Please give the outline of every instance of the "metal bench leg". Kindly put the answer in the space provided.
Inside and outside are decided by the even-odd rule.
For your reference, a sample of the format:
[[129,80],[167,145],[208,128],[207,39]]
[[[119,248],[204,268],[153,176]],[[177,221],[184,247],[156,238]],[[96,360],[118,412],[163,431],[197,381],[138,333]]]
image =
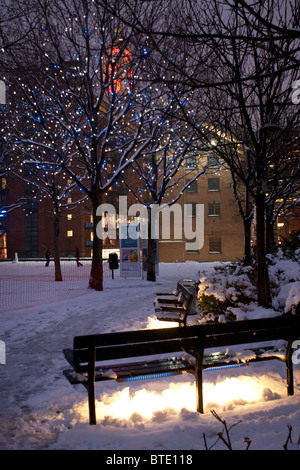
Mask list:
[[88,378],[88,393],[89,415],[89,420],[90,424],[96,425],[96,421],[95,398],[95,362],[96,350],[94,345],[89,348],[89,355]]
[[195,372],[196,394],[196,406],[197,412],[204,414],[203,397],[203,384],[202,373],[203,353],[203,349],[200,349],[196,354]]
[[287,393],[290,397],[290,395],[294,395],[294,391],[293,372],[292,351],[292,344],[293,340],[291,338],[288,342],[286,356],[286,368],[287,388]]

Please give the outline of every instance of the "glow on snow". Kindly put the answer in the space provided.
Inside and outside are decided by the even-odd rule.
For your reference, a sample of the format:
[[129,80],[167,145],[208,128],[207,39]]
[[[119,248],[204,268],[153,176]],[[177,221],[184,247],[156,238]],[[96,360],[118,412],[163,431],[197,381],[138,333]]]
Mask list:
[[[170,383],[164,390],[156,391],[152,391],[145,388],[139,390],[133,391],[128,387],[122,389],[111,394],[102,394],[98,387],[97,396],[99,400],[96,404],[97,422],[99,423],[103,420],[108,417],[119,420],[126,420],[134,417],[138,420],[143,421],[151,420],[156,414],[165,412],[172,414],[178,413],[181,409],[185,409],[191,412],[195,412],[195,384],[187,381],[180,383]],[[204,403],[206,414],[210,409],[220,407],[230,403],[243,404],[260,401],[270,385],[268,377],[254,377],[240,376],[238,377],[222,378],[216,383],[205,381],[203,389]],[[88,408],[86,400],[77,404],[76,408],[84,422],[88,415]],[[281,388],[280,393],[284,392]]]

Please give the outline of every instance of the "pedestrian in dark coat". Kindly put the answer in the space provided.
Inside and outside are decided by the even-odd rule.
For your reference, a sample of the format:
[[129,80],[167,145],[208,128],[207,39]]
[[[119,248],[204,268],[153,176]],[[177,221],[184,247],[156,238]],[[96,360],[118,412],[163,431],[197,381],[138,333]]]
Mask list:
[[79,260],[80,258],[80,253],[78,248],[76,248],[76,257],[77,267],[81,267],[82,266],[82,262],[81,264]]
[[45,266],[48,267],[50,262],[50,258],[51,254],[50,249],[48,249],[45,254],[46,259],[46,263]]

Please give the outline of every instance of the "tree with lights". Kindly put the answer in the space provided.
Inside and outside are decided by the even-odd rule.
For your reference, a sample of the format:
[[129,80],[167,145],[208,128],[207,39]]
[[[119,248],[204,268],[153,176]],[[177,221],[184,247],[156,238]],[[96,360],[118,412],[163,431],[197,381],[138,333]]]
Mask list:
[[[4,109],[2,115],[2,121],[4,125],[3,136],[7,150],[6,165],[6,171],[8,175],[12,175],[22,180],[25,188],[25,196],[11,204],[9,211],[21,206],[28,207],[32,204],[37,204],[48,198],[52,204],[52,209],[48,212],[53,221],[55,278],[56,281],[62,281],[59,250],[60,220],[65,210],[75,208],[87,196],[79,192],[76,183],[69,179],[61,166],[61,156],[47,149],[41,140],[35,143],[36,133],[36,123],[41,121],[37,107],[29,106],[19,89],[14,93],[14,98],[8,109]],[[71,195],[75,195],[71,204],[69,201]]]
[[[120,23],[93,0],[54,0],[51,4],[41,1],[34,3],[40,14],[38,24],[32,24],[30,14],[27,19],[29,34],[24,55],[24,47],[5,47],[2,62],[6,68],[12,94],[19,92],[26,107],[26,114],[19,114],[16,122],[10,123],[18,135],[14,142],[30,153],[34,148],[42,154],[54,156],[65,173],[88,197],[92,205],[94,228],[92,264],[89,285],[96,290],[103,290],[102,241],[97,235],[96,228],[102,216],[96,211],[103,201],[103,196],[156,136],[159,130],[159,117],[150,112],[153,105],[147,97],[148,84],[138,81],[140,63],[137,54],[133,57],[130,45],[131,33],[128,28],[121,34]],[[26,121],[34,118],[34,134],[27,136],[26,131]]]
[[[194,173],[189,183],[181,184],[183,179],[188,175],[182,171],[184,167],[193,154],[198,156],[197,138],[196,132],[176,118],[176,113],[180,108],[168,90],[162,91],[164,87],[151,91],[150,95],[160,93],[162,97],[161,106],[156,108],[152,107],[151,112],[156,118],[158,125],[157,137],[151,141],[144,151],[142,155],[131,164],[134,172],[139,176],[141,183],[141,189],[134,188],[130,181],[125,182],[140,203],[147,208],[148,232],[147,269],[147,280],[156,281],[155,264],[155,240],[152,235],[153,226],[156,222],[151,219],[152,213],[151,209],[152,205],[157,205],[163,210],[163,206],[170,206],[176,202],[191,182],[197,179],[200,175],[205,173],[204,169],[200,172]],[[153,132],[151,128],[146,130],[149,133]]]
[[[69,211],[77,207],[87,196],[78,191],[77,184],[67,178],[60,165],[56,163],[50,158],[47,160],[41,160],[40,155],[36,158],[32,157],[32,152],[21,160],[20,167],[17,166],[12,173],[23,181],[25,185],[32,194],[31,201],[35,201],[40,202],[45,199],[51,200],[52,208],[49,212],[49,216],[53,223],[53,246],[54,250],[53,254],[55,269],[55,281],[63,281],[61,269],[59,244],[60,226],[61,219],[67,210]],[[20,146],[19,144],[17,151],[20,157]],[[24,204],[28,204],[28,197]],[[71,198],[72,202],[68,202]]]

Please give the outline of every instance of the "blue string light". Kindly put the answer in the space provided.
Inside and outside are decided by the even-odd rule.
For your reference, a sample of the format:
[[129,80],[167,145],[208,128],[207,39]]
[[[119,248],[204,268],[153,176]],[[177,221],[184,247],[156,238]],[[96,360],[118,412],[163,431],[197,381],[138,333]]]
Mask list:
[[165,372],[167,373],[152,374],[141,376],[124,378],[122,379],[117,379],[120,381],[124,382],[128,382],[140,380],[144,380],[148,379],[164,377],[178,375],[178,372]]
[[[141,376],[131,377],[122,378],[118,378],[118,381],[123,382],[129,382],[141,380],[142,380],[165,377],[178,375],[182,372],[181,371],[177,371],[173,372],[170,372],[151,374]],[[246,363],[237,363],[239,364],[234,364],[226,365],[222,366],[210,367],[203,369],[203,371],[212,371],[225,369],[241,367],[249,365]]]
[[237,364],[233,364],[221,366],[211,367],[203,369],[203,371],[209,371],[220,370],[224,369],[240,367],[246,366],[249,364],[245,363],[239,363]]

